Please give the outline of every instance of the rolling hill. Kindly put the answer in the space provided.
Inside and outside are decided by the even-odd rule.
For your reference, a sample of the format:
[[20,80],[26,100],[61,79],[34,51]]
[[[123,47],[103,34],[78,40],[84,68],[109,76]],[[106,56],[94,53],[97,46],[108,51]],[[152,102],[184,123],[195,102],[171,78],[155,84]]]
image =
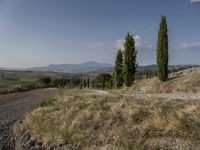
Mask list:
[[106,63],[98,63],[93,61],[90,61],[86,62],[78,64],[51,64],[47,66],[42,67],[38,67],[28,68],[25,70],[40,71],[47,71],[60,72],[77,73],[84,73],[97,71],[102,72],[108,72],[113,70],[113,65]]

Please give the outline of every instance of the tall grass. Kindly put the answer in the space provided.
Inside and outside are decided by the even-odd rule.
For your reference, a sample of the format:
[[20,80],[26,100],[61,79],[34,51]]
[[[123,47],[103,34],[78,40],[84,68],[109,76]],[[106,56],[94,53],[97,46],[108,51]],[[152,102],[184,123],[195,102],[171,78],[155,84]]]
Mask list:
[[45,105],[30,112],[26,118],[25,123],[26,128],[30,131],[32,135],[45,143],[58,141],[61,139],[67,139],[71,144],[75,145],[81,149],[96,149],[100,148],[105,149],[139,149],[150,148],[154,149],[172,145],[169,141],[174,141],[176,146],[193,148],[200,140],[200,101],[194,101],[173,100],[155,99],[139,99],[123,97],[87,97],[79,95],[78,91],[68,95],[62,94],[62,97],[57,97],[57,100],[52,103]]
[[[178,73],[176,77],[176,75],[171,78],[167,81],[165,82],[159,81],[156,77],[139,81],[132,86],[132,87],[120,89],[119,92],[128,93],[184,93],[182,92],[191,93],[199,93],[200,91],[200,71],[199,69],[193,70],[195,71],[190,72],[187,70]],[[179,73],[183,74],[179,76]],[[187,75],[184,75],[185,74]]]

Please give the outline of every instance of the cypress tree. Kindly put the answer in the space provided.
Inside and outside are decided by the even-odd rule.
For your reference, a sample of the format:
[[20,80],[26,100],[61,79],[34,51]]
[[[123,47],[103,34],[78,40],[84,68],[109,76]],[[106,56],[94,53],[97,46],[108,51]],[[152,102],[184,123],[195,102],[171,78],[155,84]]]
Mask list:
[[122,87],[123,85],[123,55],[121,50],[119,49],[117,53],[115,64],[114,71],[114,84],[116,88]]
[[86,88],[87,84],[85,77],[83,81],[84,88]]
[[87,88],[91,87],[90,86],[90,79],[88,77],[87,82]]
[[137,52],[135,48],[135,42],[133,36],[128,33],[125,39],[124,48],[125,48],[124,52],[124,56],[123,71],[123,77],[125,85],[129,87],[130,86],[132,85],[135,79],[136,66],[137,66],[136,62]]
[[168,78],[168,33],[166,17],[164,16],[161,17],[160,29],[158,34],[157,49],[157,74],[158,78],[162,81],[166,81]]

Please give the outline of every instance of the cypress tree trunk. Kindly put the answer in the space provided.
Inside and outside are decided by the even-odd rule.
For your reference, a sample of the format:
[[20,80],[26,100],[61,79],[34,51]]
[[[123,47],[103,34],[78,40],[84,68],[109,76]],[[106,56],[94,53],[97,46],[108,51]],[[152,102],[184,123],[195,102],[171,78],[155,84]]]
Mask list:
[[137,63],[136,65],[136,59],[137,53],[135,49],[135,42],[133,36],[128,33],[125,40],[124,49],[125,47],[124,56],[123,73],[123,77],[125,85],[129,87],[130,86],[132,85],[135,80],[135,75]]
[[162,81],[166,81],[168,78],[168,33],[166,17],[164,16],[162,16],[160,25],[160,29],[158,34],[157,51],[157,74],[158,78]]
[[121,50],[118,50],[115,63],[114,72],[114,83],[116,88],[122,87],[123,85],[123,55]]

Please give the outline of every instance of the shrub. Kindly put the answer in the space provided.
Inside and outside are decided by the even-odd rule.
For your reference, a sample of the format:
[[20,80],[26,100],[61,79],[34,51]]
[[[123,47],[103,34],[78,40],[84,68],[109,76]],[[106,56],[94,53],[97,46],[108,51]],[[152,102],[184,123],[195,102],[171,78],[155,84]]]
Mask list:
[[49,87],[51,84],[52,79],[49,77],[43,77],[38,80],[39,86],[44,87]]

